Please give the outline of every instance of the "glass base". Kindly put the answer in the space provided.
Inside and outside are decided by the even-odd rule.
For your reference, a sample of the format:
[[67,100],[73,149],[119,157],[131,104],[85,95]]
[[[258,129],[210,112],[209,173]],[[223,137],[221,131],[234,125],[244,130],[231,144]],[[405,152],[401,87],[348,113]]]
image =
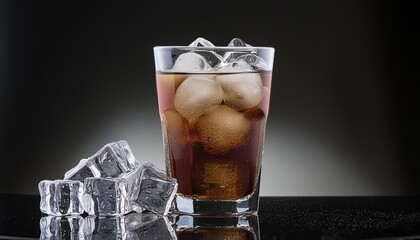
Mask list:
[[255,215],[258,213],[259,201],[259,187],[257,187],[253,194],[249,195],[244,198],[236,200],[204,200],[186,197],[180,194],[176,194],[171,211],[173,214],[186,215],[195,215],[218,216],[247,215]]
[[176,233],[178,240],[187,239],[208,239],[253,240],[260,240],[259,225],[259,220],[257,215],[226,216],[222,217],[196,216],[186,215],[174,216],[170,215],[169,218]]

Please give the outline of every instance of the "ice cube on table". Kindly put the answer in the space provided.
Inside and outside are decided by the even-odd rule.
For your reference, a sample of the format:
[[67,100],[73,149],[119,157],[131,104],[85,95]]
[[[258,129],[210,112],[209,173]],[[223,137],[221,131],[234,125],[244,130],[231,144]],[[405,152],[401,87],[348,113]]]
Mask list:
[[224,102],[229,106],[237,110],[237,111],[241,111],[256,106],[260,103],[264,96],[264,89],[262,83],[261,76],[257,73],[239,73],[237,74],[225,74],[219,75],[215,77],[215,81],[220,84],[225,94]]
[[128,213],[132,210],[129,199],[130,195],[128,191],[128,183],[126,179],[120,178],[97,178],[86,178],[84,182],[84,186],[83,205],[86,212],[90,215],[110,216],[115,215],[120,215]]
[[68,216],[64,217],[52,216],[48,216],[40,218],[40,240],[46,240],[65,239],[74,240],[83,239],[83,235],[81,226],[83,219],[79,216]]
[[219,84],[212,79],[208,77],[200,76],[192,76],[184,80],[184,81],[178,88],[175,95],[174,102],[175,109],[185,118],[191,123],[192,123],[201,115],[209,112],[222,103],[224,95],[223,91]]
[[207,71],[212,69],[212,67],[211,66],[203,56],[197,53],[193,52],[189,52],[179,55],[178,57],[175,61],[174,66],[173,64],[172,70],[179,72],[184,72],[193,73]]
[[124,216],[107,217],[95,216],[87,216],[83,221],[83,230],[84,238],[87,239],[110,240],[119,239],[121,240],[125,239],[126,232],[124,220]]
[[141,166],[139,166],[129,172],[121,174],[118,179],[124,179],[127,183],[127,197],[129,201],[133,201],[136,200],[140,190],[141,170],[142,170]]
[[145,209],[161,215],[166,215],[168,212],[177,190],[178,185],[176,179],[172,178],[166,176],[165,172],[157,168],[152,164],[146,161],[143,165],[142,170],[140,186],[140,192],[138,197],[136,201],[136,204]]
[[224,154],[231,150],[236,148],[246,143],[246,142],[252,122],[241,113],[233,109],[226,105],[220,105],[218,108],[208,114],[203,115],[198,119],[196,124],[198,131],[199,141],[203,144],[204,150],[213,154]]
[[116,153],[118,157],[122,160],[122,164],[127,165],[127,169],[131,170],[132,169],[140,166],[140,164],[136,158],[134,156],[131,149],[128,144],[125,140],[121,140],[119,141],[110,143],[110,144]]
[[90,177],[117,177],[121,174],[129,172],[134,169],[140,165],[138,161],[135,158],[129,146],[125,140],[121,140],[121,141],[109,143],[103,147],[92,156],[86,159],[82,159],[77,166],[71,169],[65,173],[64,179],[78,180],[83,182],[85,178]]
[[176,240],[177,238],[175,231],[171,225],[167,217],[165,216],[160,216],[160,217],[149,223],[145,225],[143,225],[133,231],[137,234],[138,239],[149,239],[170,240]]
[[121,173],[126,173],[134,169],[138,165],[137,161],[133,156],[131,150],[126,142],[123,139],[122,141],[110,143],[107,144],[91,157],[90,157],[93,161],[94,166],[100,171],[102,177],[118,177]]
[[40,204],[40,211],[46,214],[59,216],[77,214],[83,214],[82,198],[83,190],[83,185],[80,181],[72,180],[42,180],[38,185],[40,196],[41,197]]
[[82,182],[83,182],[85,178],[92,177],[99,177],[101,174],[99,170],[95,167],[93,165],[93,159],[82,159],[78,164],[78,165],[66,172],[64,176],[64,179],[69,180],[76,180]]

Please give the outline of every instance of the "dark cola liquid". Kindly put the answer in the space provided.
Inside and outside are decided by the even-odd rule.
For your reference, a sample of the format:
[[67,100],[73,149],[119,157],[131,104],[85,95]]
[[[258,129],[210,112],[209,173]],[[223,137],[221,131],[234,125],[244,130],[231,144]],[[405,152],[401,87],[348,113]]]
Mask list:
[[[264,140],[266,119],[268,112],[271,81],[271,72],[255,73],[203,74],[176,74],[160,73],[156,75],[160,116],[161,116],[165,149],[167,169],[171,176],[176,178],[178,182],[178,193],[188,197],[203,199],[232,200],[245,197],[254,191],[258,182],[260,167],[261,154]],[[255,93],[253,86],[256,77],[261,85],[261,92]],[[206,84],[201,85],[196,82],[201,80]],[[219,85],[223,86],[220,93]],[[248,100],[250,96],[257,96]],[[215,78],[216,85],[212,82]],[[244,85],[240,82],[244,79]],[[216,95],[213,100],[212,94]]]

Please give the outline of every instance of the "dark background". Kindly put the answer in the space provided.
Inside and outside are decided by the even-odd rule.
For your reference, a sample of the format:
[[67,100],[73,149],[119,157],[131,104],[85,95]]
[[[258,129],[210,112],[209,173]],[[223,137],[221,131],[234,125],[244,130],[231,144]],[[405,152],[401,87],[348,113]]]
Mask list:
[[0,192],[36,193],[39,180],[62,178],[64,172],[75,165],[80,159],[91,155],[108,142],[126,138],[138,159],[151,161],[162,168],[164,163],[154,75],[153,45],[187,45],[200,35],[218,45],[225,45],[235,36],[254,46],[271,46],[276,48],[271,103],[263,162],[262,195],[399,195],[420,193],[419,134],[418,102],[419,60],[419,8],[415,1],[276,1],[276,5],[263,1],[248,2],[240,1],[224,2],[138,1],[106,3],[82,1],[0,1]]

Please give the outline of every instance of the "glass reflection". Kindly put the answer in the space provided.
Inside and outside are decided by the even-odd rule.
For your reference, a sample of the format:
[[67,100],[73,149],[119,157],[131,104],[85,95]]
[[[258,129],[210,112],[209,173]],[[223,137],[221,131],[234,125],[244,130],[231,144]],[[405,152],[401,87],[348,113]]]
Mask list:
[[177,239],[180,240],[205,240],[209,239],[216,240],[223,240],[227,239],[232,240],[259,240],[259,227],[258,216],[253,215],[249,216],[223,217],[209,217],[187,216],[186,215],[174,217],[173,222],[173,226],[176,231]]
[[93,240],[97,239],[108,240],[114,239],[129,240],[152,239],[172,240],[176,239],[183,240],[218,239],[247,240],[259,240],[259,229],[258,216],[215,217],[215,218],[208,217],[188,216],[184,215],[167,217],[158,215],[148,212],[142,213],[131,213],[123,216],[111,217],[88,216],[84,218],[80,216],[47,216],[40,219],[40,228],[41,232],[40,239],[44,240],[55,239],[59,240],[64,239],[69,240],[84,239]]
[[40,219],[40,228],[41,232],[40,239],[45,240],[55,239],[59,240],[63,239],[70,240],[82,239],[93,240],[112,240],[117,239],[126,240],[149,239],[161,239],[168,240],[177,239],[175,232],[166,216],[161,216],[148,212],[143,213],[131,213],[124,216],[105,217],[99,216],[88,216],[84,218],[77,216],[65,216],[61,217],[55,216],[48,216]]

